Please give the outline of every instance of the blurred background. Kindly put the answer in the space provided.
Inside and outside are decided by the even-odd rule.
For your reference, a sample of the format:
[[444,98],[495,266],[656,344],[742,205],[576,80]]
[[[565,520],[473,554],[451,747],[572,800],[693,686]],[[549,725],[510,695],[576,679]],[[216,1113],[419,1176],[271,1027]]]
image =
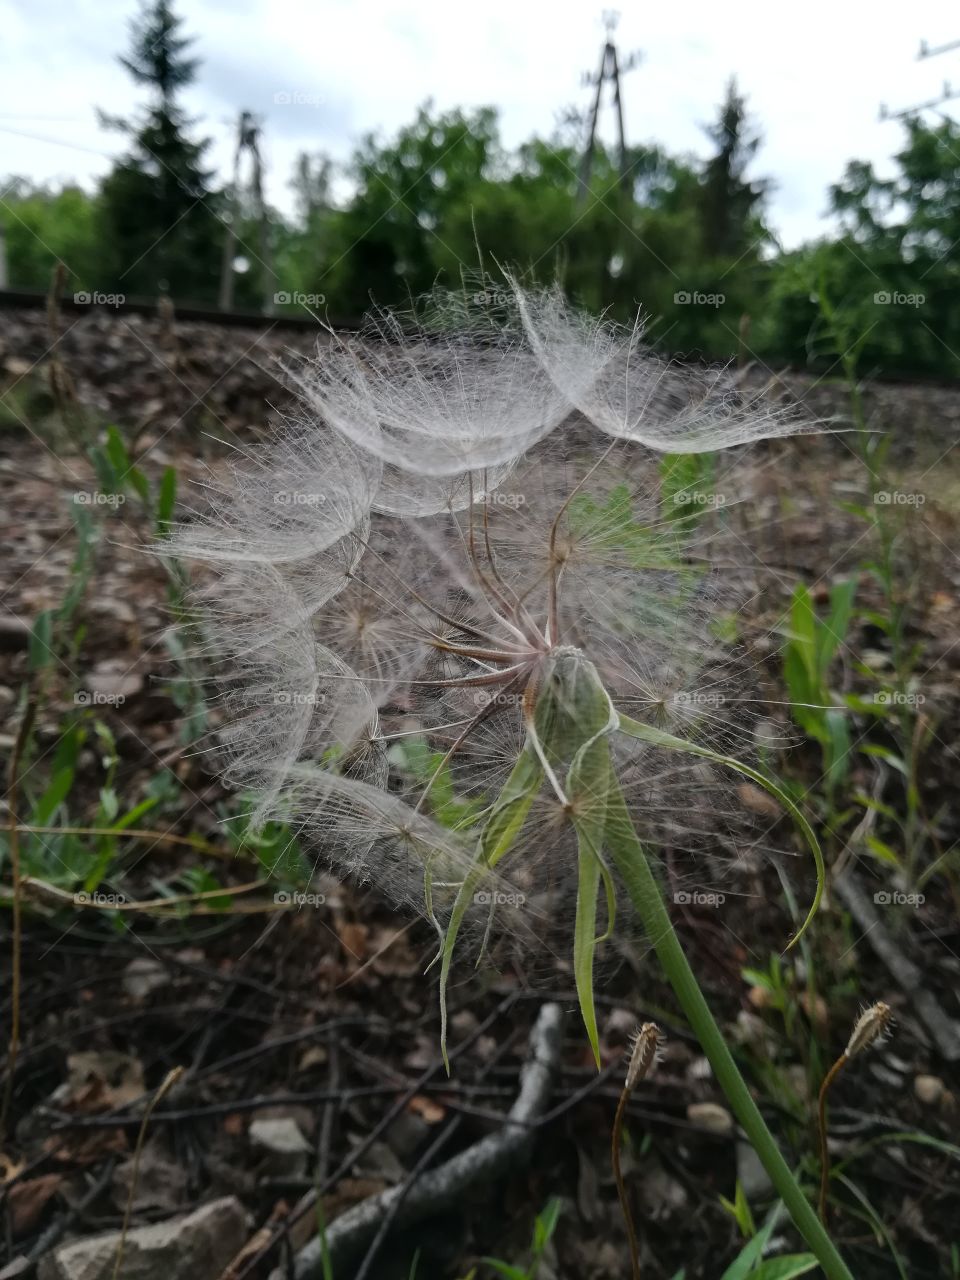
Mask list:
[[954,374],[960,341],[954,245],[960,235],[960,130],[951,115],[960,64],[960,29],[948,4],[926,0],[874,24],[855,6],[815,2],[784,26],[760,3],[745,3],[725,22],[705,1],[670,9],[602,11],[583,4],[491,3],[468,13],[439,4],[207,2],[134,6],[124,0],[23,3],[2,5],[5,71],[0,103],[0,228],[6,250],[0,281],[12,289],[46,289],[53,264],[65,263],[72,290],[148,300],[167,292],[176,303],[355,318],[369,302],[394,303],[478,266],[477,248],[541,279],[557,278],[586,305],[626,318],[642,307],[654,341],[672,350],[727,356],[746,344],[759,359],[825,366],[838,355],[816,300],[822,290],[843,307],[845,329],[861,335],[861,360],[889,371]]

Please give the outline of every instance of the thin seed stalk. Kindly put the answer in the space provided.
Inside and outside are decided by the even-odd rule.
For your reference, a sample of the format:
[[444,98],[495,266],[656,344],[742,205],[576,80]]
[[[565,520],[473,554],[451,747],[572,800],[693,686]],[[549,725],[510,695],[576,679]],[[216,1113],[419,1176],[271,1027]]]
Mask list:
[[610,797],[609,846],[629,894],[666,975],[732,1109],[805,1242],[818,1261],[828,1280],[854,1279],[779,1150],[748,1089],[706,1001],[675,932],[658,883],[632,825],[620,789],[614,784]]

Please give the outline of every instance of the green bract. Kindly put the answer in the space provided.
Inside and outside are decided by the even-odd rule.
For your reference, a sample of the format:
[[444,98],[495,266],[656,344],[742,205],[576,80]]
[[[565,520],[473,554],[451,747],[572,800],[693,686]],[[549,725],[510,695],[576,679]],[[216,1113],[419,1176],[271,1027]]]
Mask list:
[[[666,750],[700,757],[744,775],[774,796],[793,817],[813,856],[818,880],[813,902],[800,929],[788,945],[796,945],[819,907],[824,885],[824,860],[815,834],[800,810],[775,782],[747,764],[616,712],[593,663],[573,646],[561,646],[546,657],[533,680],[533,707],[526,712],[526,743],[509,778],[478,833],[475,864],[460,885],[446,931],[441,930],[440,962],[441,1045],[448,1068],[446,990],[457,937],[464,915],[487,877],[516,845],[537,793],[544,786],[551,786],[563,804],[576,833],[578,864],[577,899],[573,943],[573,969],[584,1024],[598,1067],[600,1063],[593,988],[593,969],[596,947],[610,937],[616,920],[616,891],[606,854],[621,860],[625,846],[640,849],[611,757],[610,737],[615,731]],[[425,883],[428,913],[433,917],[431,880],[428,867]],[[599,928],[602,885],[604,928]]]

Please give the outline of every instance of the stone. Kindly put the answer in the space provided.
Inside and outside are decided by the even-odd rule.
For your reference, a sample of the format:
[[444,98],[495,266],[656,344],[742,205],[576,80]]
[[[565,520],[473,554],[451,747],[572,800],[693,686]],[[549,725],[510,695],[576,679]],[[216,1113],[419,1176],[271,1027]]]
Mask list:
[[727,1109],[718,1104],[710,1102],[690,1103],[687,1108],[687,1119],[693,1124],[711,1133],[722,1136],[732,1133],[734,1126],[733,1117]]
[[[190,1214],[130,1230],[126,1237],[120,1274],[121,1280],[216,1280],[246,1241],[250,1229],[247,1214],[236,1197],[227,1197],[202,1206]],[[110,1280],[120,1239],[118,1231],[61,1245],[40,1261],[37,1280]]]
[[938,1077],[921,1073],[914,1079],[914,1092],[919,1101],[925,1105],[932,1106],[937,1105],[941,1100],[944,1094],[945,1088],[944,1082]]
[[258,1117],[251,1122],[248,1132],[249,1141],[254,1148],[266,1157],[266,1162],[271,1173],[277,1176],[299,1177],[304,1173],[310,1147],[294,1118],[289,1117]]
[[766,1198],[773,1192],[773,1186],[767,1173],[754,1148],[748,1142],[738,1141],[736,1148],[736,1160],[737,1178],[749,1202]]

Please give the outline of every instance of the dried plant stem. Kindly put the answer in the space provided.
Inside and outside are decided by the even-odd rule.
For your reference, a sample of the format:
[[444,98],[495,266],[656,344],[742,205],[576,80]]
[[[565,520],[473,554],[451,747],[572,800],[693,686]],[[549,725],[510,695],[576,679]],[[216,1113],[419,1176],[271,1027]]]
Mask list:
[[707,1057],[726,1098],[810,1251],[816,1256],[827,1280],[854,1280],[847,1267],[780,1152],[753,1099],[703,995],[670,920],[659,885],[630,820],[622,794],[615,786],[610,796],[609,844],[626,888],[682,1008]]
[[830,1087],[848,1059],[846,1050],[835,1062],[825,1077],[820,1089],[818,1103],[818,1128],[821,1172],[818,1209],[821,1220],[826,1222],[827,1196],[830,1173],[826,1111],[827,1095]]
[[170,844],[189,848],[195,852],[200,852],[232,862],[241,858],[256,861],[255,853],[245,851],[242,847],[235,850],[221,848],[199,837],[183,836],[167,831],[133,827],[121,828],[114,827],[54,826],[41,826],[30,824],[16,824],[19,833],[40,834],[109,836],[114,838],[137,839],[145,842]]
[[822,1221],[826,1222],[827,1196],[830,1172],[826,1112],[827,1094],[832,1084],[845,1064],[852,1058],[882,1040],[892,1020],[892,1010],[886,1002],[878,1001],[863,1011],[857,1019],[848,1042],[843,1052],[830,1069],[822,1083],[818,1101],[818,1122],[821,1170],[819,1201],[819,1213]]
[[130,1188],[125,1209],[123,1221],[112,1273],[112,1280],[118,1280],[138,1180],[140,1160],[150,1117],[155,1107],[169,1091],[182,1075],[184,1070],[183,1066],[177,1066],[170,1071],[160,1085],[146,1108],[140,1128],[134,1153]]
[[620,1155],[623,1122],[632,1088],[628,1082],[623,1088],[618,1104],[613,1129],[611,1155],[613,1172],[622,1212],[627,1230],[631,1261],[632,1280],[640,1280],[640,1269],[638,1244],[632,1212],[622,1174]]
[[11,1021],[8,1045],[7,1070],[2,1103],[0,1107],[0,1137],[4,1136],[13,1093],[15,1071],[19,1049],[22,972],[21,954],[22,942],[21,872],[17,804],[21,760],[32,728],[35,712],[35,703],[32,697],[26,703],[10,761],[8,799],[9,842],[12,884],[11,1000]]

